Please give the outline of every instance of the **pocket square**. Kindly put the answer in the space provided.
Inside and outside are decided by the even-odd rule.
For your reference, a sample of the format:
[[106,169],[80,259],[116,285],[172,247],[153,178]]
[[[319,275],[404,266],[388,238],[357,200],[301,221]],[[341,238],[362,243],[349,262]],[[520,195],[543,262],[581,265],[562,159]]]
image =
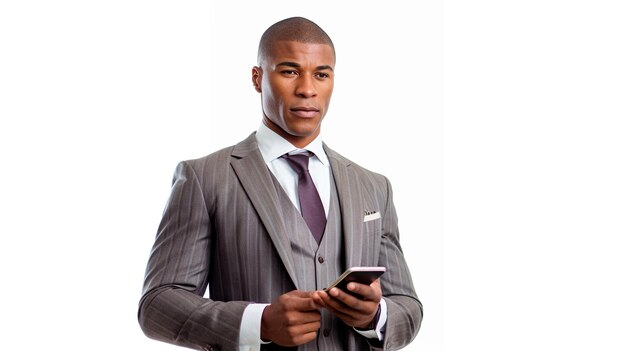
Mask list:
[[364,222],[366,222],[381,218],[381,214],[375,211],[366,211],[365,214],[364,218]]

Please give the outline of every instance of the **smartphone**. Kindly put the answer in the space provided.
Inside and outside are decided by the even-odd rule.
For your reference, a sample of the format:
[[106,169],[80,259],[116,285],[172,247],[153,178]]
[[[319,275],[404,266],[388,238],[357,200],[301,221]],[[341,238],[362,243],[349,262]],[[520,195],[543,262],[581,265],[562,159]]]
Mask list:
[[331,288],[336,287],[342,290],[355,296],[360,297],[358,294],[350,292],[347,288],[347,284],[351,282],[355,282],[368,285],[375,281],[379,277],[386,271],[386,267],[351,267],[344,272],[337,280],[324,290],[328,292]]

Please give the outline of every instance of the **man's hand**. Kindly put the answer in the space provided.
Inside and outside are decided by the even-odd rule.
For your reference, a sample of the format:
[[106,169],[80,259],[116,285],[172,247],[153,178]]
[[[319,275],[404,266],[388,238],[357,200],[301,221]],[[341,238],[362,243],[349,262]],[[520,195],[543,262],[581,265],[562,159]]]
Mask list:
[[347,285],[348,290],[361,296],[360,298],[351,295],[337,288],[333,288],[327,293],[323,291],[319,291],[315,292],[314,299],[318,305],[322,305],[333,313],[347,325],[353,327],[371,329],[371,324],[373,323],[377,313],[379,304],[382,297],[382,292],[379,279],[368,285],[352,282]]
[[316,338],[317,334],[321,324],[321,315],[318,309],[322,307],[315,302],[313,298],[314,292],[307,292],[295,290],[279,296],[273,303],[265,307],[262,315],[261,328],[261,337],[263,340],[270,341],[282,346],[295,346],[304,344]]

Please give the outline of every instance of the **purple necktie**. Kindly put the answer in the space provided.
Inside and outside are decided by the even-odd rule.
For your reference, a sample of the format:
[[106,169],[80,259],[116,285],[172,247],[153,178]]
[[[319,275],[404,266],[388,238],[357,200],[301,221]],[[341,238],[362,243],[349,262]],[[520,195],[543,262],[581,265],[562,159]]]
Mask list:
[[298,175],[298,194],[300,205],[302,215],[310,230],[319,245],[325,229],[326,223],[326,217],[324,208],[319,195],[309,172],[308,167],[310,153],[302,153],[293,155],[285,154],[283,156]]

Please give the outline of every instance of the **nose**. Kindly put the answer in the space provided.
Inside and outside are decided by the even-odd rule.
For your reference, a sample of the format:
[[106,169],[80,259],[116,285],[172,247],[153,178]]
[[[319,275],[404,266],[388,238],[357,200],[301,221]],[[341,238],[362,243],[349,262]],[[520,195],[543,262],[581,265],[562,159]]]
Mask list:
[[298,82],[296,89],[296,95],[301,97],[308,98],[316,96],[317,92],[316,91],[315,82],[314,78],[306,75],[304,75],[299,77]]

